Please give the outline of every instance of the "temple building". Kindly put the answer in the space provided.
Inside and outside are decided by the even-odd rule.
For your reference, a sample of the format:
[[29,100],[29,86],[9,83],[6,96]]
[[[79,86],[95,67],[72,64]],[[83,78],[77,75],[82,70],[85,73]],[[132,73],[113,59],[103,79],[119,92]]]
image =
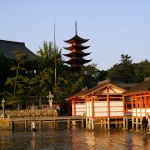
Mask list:
[[84,64],[89,62],[92,60],[85,60],[84,57],[89,55],[91,53],[86,53],[82,51],[84,50],[90,47],[91,46],[83,46],[82,44],[87,42],[90,39],[84,39],[78,36],[77,33],[77,23],[75,23],[75,36],[72,38],[68,40],[63,41],[71,45],[69,46],[71,47],[65,47],[63,48],[70,51],[69,54],[63,54],[63,55],[68,57],[71,58],[67,61],[65,61],[63,62],[70,65],[69,69],[72,73],[76,74],[80,74],[79,73],[81,69],[84,65]]
[[29,56],[30,59],[32,57],[36,55],[24,45],[26,44],[22,42],[10,41],[4,40],[0,40],[0,51],[2,51],[4,55],[12,60],[16,60],[16,58],[15,54],[12,53],[12,51],[18,51],[20,53],[27,53]]

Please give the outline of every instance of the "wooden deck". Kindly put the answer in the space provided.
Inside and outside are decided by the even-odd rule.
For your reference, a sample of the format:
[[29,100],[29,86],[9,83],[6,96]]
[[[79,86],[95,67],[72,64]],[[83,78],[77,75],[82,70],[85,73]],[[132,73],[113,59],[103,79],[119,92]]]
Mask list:
[[35,118],[10,118],[10,122],[12,126],[12,130],[13,128],[15,123],[22,123],[23,121],[24,125],[24,128],[26,131],[27,127],[27,123],[30,122],[30,123],[35,119],[36,122],[38,122],[39,126],[40,131],[42,128],[42,123],[45,122],[52,122],[54,124],[54,128],[56,128],[56,124],[59,122],[65,122],[67,123],[67,127],[69,128],[73,125],[76,125],[77,121],[81,126],[82,127],[84,127],[84,122],[86,119],[86,117],[84,116],[60,116],[58,117],[41,117],[37,118],[39,117]]

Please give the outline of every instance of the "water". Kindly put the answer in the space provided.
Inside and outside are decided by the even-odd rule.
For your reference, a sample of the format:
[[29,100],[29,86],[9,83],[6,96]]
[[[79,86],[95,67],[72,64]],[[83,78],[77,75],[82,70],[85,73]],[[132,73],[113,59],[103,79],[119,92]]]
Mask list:
[[96,130],[91,132],[77,126],[73,126],[71,129],[67,129],[65,123],[59,123],[56,130],[53,129],[53,125],[49,123],[44,123],[41,131],[39,130],[37,131],[36,138],[32,138],[32,132],[30,129],[30,125],[28,125],[28,127],[26,131],[23,130],[23,124],[19,123],[20,124],[15,124],[15,130],[11,131],[12,130],[1,130],[0,133],[0,150],[150,150],[150,135],[145,135],[137,133],[131,133],[123,131],[106,131]]

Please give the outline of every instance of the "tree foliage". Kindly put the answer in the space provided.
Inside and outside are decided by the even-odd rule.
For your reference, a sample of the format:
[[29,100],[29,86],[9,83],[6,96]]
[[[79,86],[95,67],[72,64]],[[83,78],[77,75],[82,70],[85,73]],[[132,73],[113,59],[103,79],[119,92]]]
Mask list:
[[133,78],[135,73],[134,72],[134,68],[132,64],[132,61],[131,56],[122,54],[121,57],[120,63],[119,64],[115,64],[113,67],[108,70],[108,76],[111,81],[115,83],[131,83],[133,82]]
[[[64,61],[60,51],[62,50],[57,47],[54,47],[52,42],[48,42],[44,41],[43,44],[43,48],[39,47],[39,50],[34,58],[29,59],[27,54],[16,51],[13,52],[16,56],[15,66],[11,60],[7,58],[0,52],[0,69],[5,71],[0,73],[0,84],[1,82],[0,89],[1,91],[8,101],[9,104],[20,103],[26,103],[29,95],[34,96],[41,96],[46,97],[50,90],[54,96],[54,101],[61,103],[61,99],[72,95],[81,91],[85,87],[91,88],[96,85],[100,81],[104,80],[108,78],[110,79],[112,83],[138,83],[143,81],[144,77],[150,76],[150,63],[147,59],[137,64],[133,64],[131,56],[122,54],[121,58],[119,63],[113,65],[113,67],[106,71],[97,69],[97,64],[90,64],[82,68],[80,73],[77,75],[71,73],[66,70],[67,66],[64,65]],[[8,90],[3,91],[2,89],[4,87]],[[55,72],[56,74],[56,85],[55,82]],[[5,80],[6,82],[5,87],[4,84]],[[56,66],[54,65],[56,61]]]
[[22,66],[24,62],[24,61],[28,59],[28,55],[25,53],[20,53],[17,51],[13,51],[14,55],[15,53],[16,59],[16,66],[11,68],[10,71],[11,69],[14,73],[15,71],[15,76],[13,77],[7,78],[7,80],[5,84],[7,85],[11,85],[13,89],[13,92],[9,91],[10,92],[5,92],[5,96],[8,100],[8,103],[12,104],[17,102],[22,103],[26,103],[23,101],[25,101],[27,97],[27,93],[25,89],[27,89],[28,84],[29,82],[29,78],[22,75],[22,71],[23,72],[27,69],[23,67]]
[[[12,61],[4,55],[2,51],[0,51],[0,71],[1,69],[0,74],[0,93],[2,93],[5,89],[5,82],[7,79],[7,77],[9,77],[13,76],[13,74],[10,70],[10,68],[11,68],[15,65],[13,61]],[[2,97],[2,94],[1,95]]]

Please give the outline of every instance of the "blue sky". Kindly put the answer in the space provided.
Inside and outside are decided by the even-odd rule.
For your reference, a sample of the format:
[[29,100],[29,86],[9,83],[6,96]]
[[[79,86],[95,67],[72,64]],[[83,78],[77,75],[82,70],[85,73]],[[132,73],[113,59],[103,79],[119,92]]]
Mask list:
[[[68,53],[68,51],[63,49],[65,47],[70,46],[63,41],[72,38],[75,34],[75,21],[77,21],[77,32],[80,37],[90,40],[83,45],[91,47],[85,50],[85,52],[91,52],[91,54],[84,59],[93,59],[89,64],[96,63],[99,70],[106,70],[111,68],[114,64],[119,63],[121,58],[121,54],[128,54],[133,59],[133,63],[138,63],[146,59],[150,60],[150,54],[149,56],[150,48],[150,0],[0,0],[0,39],[12,41],[25,42],[26,47],[35,53],[39,50],[39,46],[42,47],[43,45],[43,41],[54,41],[54,17],[55,15],[56,35],[56,43],[58,47],[62,49],[62,54]],[[69,59],[64,56],[65,61]]]

